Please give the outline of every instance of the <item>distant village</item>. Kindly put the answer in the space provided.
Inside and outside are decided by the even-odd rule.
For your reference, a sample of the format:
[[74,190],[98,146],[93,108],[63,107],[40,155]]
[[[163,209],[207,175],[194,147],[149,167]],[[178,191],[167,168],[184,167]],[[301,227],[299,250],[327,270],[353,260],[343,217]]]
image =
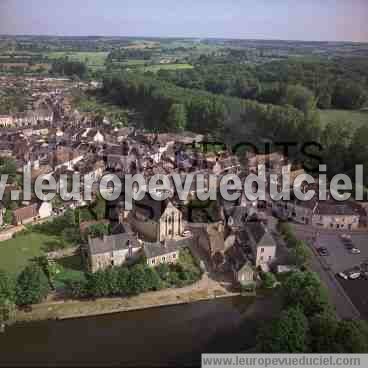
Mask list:
[[[99,222],[111,225],[111,233],[96,237],[89,237],[81,249],[87,270],[93,272],[125,264],[131,264],[144,255],[148,266],[153,267],[164,263],[173,264],[178,262],[180,251],[185,248],[193,249],[201,264],[208,264],[214,271],[231,275],[234,284],[246,285],[257,282],[259,272],[266,273],[286,266],[280,247],[280,239],[277,228],[277,219],[295,222],[317,233],[319,228],[335,231],[360,231],[367,226],[367,203],[352,201],[338,202],[331,199],[321,202],[316,199],[304,202],[295,199],[287,202],[268,199],[264,201],[249,201],[243,193],[237,201],[228,202],[220,198],[206,207],[193,209],[192,204],[197,202],[195,182],[190,189],[190,197],[182,202],[175,191],[165,201],[154,201],[148,192],[141,201],[134,202],[132,211],[124,208],[124,193],[116,200],[108,204],[105,218]],[[40,176],[52,175],[56,178],[63,174],[71,176],[76,172],[97,182],[105,173],[113,173],[122,178],[127,174],[140,173],[149,178],[157,174],[170,175],[177,172],[183,176],[195,173],[216,174],[219,178],[232,172],[242,178],[251,173],[257,174],[259,165],[265,165],[267,179],[272,173],[280,177],[287,170],[292,180],[304,170],[289,162],[288,158],[277,152],[266,155],[246,155],[239,157],[226,150],[201,152],[194,146],[208,138],[190,132],[155,134],[132,127],[114,128],[108,118],[104,118],[102,123],[95,121],[90,115],[81,113],[73,107],[69,93],[72,88],[88,89],[97,87],[94,83],[76,82],[66,79],[42,78],[26,78],[23,82],[28,95],[28,111],[19,114],[0,116],[0,158],[14,158],[19,175],[25,165],[31,170],[32,180]],[[3,219],[9,209],[4,202],[0,213],[0,224],[4,227],[0,234],[0,240],[7,240],[23,225],[47,221],[62,214],[68,209],[82,208],[88,204],[82,199],[58,203],[41,201],[35,198],[12,210],[11,225],[5,225]],[[16,77],[1,77],[0,87],[18,83]],[[20,185],[15,182],[6,185],[5,194],[15,188],[21,189]],[[95,186],[92,200],[96,200],[98,185]],[[79,224],[82,228],[98,222],[94,222]]]

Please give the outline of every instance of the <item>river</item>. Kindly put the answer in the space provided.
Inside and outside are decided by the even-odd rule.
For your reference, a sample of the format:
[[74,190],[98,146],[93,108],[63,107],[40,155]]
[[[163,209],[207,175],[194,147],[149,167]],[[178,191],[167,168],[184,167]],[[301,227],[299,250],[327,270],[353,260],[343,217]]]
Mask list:
[[185,366],[200,365],[200,352],[235,352],[247,349],[253,346],[257,320],[248,310],[254,309],[248,298],[235,297],[183,305],[86,318],[58,321],[45,321],[14,325],[8,328],[4,334],[0,334],[0,365],[30,365],[37,366],[78,365],[97,366],[102,365],[139,366]]

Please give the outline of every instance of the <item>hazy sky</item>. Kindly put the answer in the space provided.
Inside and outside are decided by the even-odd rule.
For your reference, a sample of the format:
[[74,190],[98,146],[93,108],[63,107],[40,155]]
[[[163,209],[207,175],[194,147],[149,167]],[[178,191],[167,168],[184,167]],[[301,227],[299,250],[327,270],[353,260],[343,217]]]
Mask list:
[[163,0],[0,0],[0,34],[38,34],[61,35],[99,35],[197,37],[255,38],[305,40],[339,40],[368,41],[368,0]]

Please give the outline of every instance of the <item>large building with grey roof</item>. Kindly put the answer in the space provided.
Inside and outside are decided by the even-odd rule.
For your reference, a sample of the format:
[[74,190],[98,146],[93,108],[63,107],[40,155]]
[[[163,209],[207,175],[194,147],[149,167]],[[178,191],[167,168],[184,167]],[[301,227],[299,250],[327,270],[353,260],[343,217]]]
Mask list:
[[136,236],[131,233],[123,233],[95,238],[89,238],[87,248],[89,268],[91,272],[94,272],[115,266],[120,266],[124,264],[133,262],[139,258],[142,247]]

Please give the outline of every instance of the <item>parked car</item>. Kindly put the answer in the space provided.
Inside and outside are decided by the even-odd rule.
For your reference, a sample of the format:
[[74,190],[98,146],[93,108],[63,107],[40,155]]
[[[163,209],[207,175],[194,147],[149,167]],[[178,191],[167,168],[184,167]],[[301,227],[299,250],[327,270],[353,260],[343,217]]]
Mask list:
[[359,272],[354,271],[349,274],[349,279],[353,280],[358,279],[361,275],[361,273]]
[[188,237],[192,235],[192,232],[188,230],[186,230],[183,232],[183,236],[186,237]]
[[336,275],[345,280],[348,280],[348,277],[345,273],[341,272]]
[[362,252],[360,250],[356,248],[353,248],[349,251],[353,254],[359,254]]
[[345,233],[340,235],[341,239],[346,240],[351,240],[351,235]]
[[321,247],[317,249],[318,254],[321,256],[329,256],[329,254],[328,249],[324,247]]

